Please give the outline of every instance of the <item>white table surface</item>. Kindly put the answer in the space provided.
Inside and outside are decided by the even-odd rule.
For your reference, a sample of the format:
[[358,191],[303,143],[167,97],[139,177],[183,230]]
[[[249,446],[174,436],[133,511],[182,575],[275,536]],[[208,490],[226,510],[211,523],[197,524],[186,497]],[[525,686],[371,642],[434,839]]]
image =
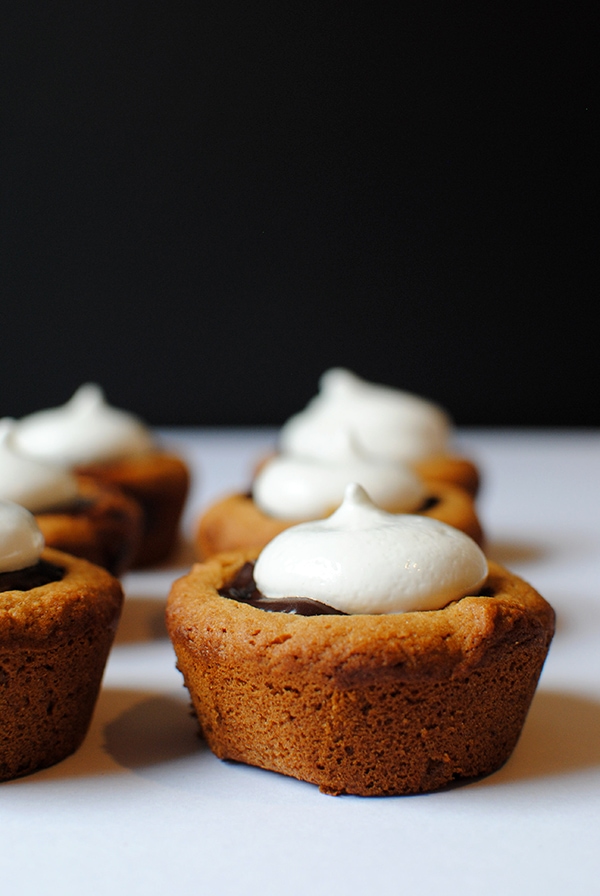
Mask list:
[[[173,893],[244,894],[431,893],[460,894],[592,894],[600,889],[600,432],[462,430],[457,445],[481,465],[485,482],[477,504],[489,539],[489,553],[529,580],[558,610],[557,632],[521,740],[505,767],[487,779],[439,793],[415,797],[371,798],[325,796],[314,786],[265,771],[217,760],[201,742],[164,628],[163,609],[170,582],[189,567],[189,549],[183,544],[177,565],[125,576],[126,606],[89,734],[79,752],[55,767],[0,786],[0,879],[3,894],[162,894]],[[248,485],[252,463],[275,441],[273,430],[166,430],[160,436],[187,458],[196,475],[184,522],[188,535],[199,511],[222,492]]]

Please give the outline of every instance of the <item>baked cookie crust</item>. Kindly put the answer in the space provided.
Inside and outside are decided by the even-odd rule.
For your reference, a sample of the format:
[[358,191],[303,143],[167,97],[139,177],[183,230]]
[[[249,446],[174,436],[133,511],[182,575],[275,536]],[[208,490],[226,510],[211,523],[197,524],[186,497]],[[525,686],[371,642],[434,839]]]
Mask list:
[[44,549],[42,559],[64,570],[61,580],[26,590],[0,590],[0,781],[26,775],[64,759],[79,747],[88,729],[109,651],[113,641],[121,610],[123,595],[119,581],[103,569],[83,560],[52,549]]
[[263,611],[217,593],[257,551],[223,553],[199,565],[173,585],[167,604],[167,628],[206,743],[219,758],[244,762],[310,782],[329,794],[384,795],[411,794],[435,790],[456,780],[491,774],[508,759],[520,735],[554,631],[554,611],[530,585],[492,562],[486,586],[479,595],[467,596],[441,610],[377,616],[303,616]]
[[44,536],[46,546],[72,554],[104,568],[114,575],[120,575],[130,568],[141,544],[143,520],[142,511],[138,502],[128,496],[120,489],[95,481],[89,477],[79,476],[80,506],[35,514],[38,525]]
[[133,560],[133,566],[138,568],[154,565],[166,559],[173,549],[176,543],[180,519],[188,492],[190,479],[188,468],[180,458],[170,453],[157,451],[111,462],[91,464],[78,467],[76,472],[121,489],[124,493],[138,502],[143,512],[143,529],[140,544]]
[[472,497],[476,497],[480,489],[481,481],[478,467],[470,459],[452,455],[439,455],[412,463],[413,468],[421,478],[427,482],[452,485],[463,489],[469,493]]

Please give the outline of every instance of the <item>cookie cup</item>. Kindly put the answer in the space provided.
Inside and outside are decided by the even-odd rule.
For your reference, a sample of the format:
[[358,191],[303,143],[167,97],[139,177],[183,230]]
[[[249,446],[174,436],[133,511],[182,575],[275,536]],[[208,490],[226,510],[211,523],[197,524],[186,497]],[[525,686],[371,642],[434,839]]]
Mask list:
[[133,567],[144,567],[154,565],[166,559],[175,547],[181,515],[189,489],[189,472],[184,462],[177,456],[166,452],[156,451],[110,462],[90,464],[76,468],[78,473],[109,485],[122,489],[124,493],[138,502],[143,512],[143,527],[141,541],[133,560]]
[[64,570],[61,580],[25,590],[0,591],[0,781],[19,777],[59,762],[79,748],[87,732],[99,690],[105,665],[119,619],[123,598],[120,582],[106,571],[86,561],[52,549],[44,549],[41,559]]
[[[253,547],[262,548],[278,534],[296,524],[302,520],[282,520],[264,513],[256,504],[250,494],[233,494],[215,503],[204,513],[198,523],[194,538],[195,551],[198,559],[206,559],[218,553]],[[464,489],[441,483],[428,483],[429,497],[421,514],[437,519],[463,531],[481,545],[483,541],[483,532],[476,511],[473,499]]]
[[128,496],[120,489],[95,481],[89,477],[78,476],[80,499],[72,506],[36,514],[36,521],[44,537],[46,546],[69,553],[101,566],[114,575],[120,575],[130,568],[139,549],[142,535],[143,519],[142,510],[138,502]]
[[209,747],[220,758],[243,762],[310,782],[329,794],[384,795],[413,794],[437,789],[455,780],[490,774],[506,761],[518,740],[553,634],[555,612],[530,585],[493,563],[483,592],[454,602],[441,610],[390,615],[333,616],[301,616],[261,610],[218,594],[247,560],[256,558],[257,551],[239,551],[214,557],[174,583],[167,604],[167,627],[196,716]]
[[472,497],[476,497],[480,488],[480,474],[478,468],[470,459],[452,455],[439,455],[414,462],[412,466],[416,473],[425,481],[432,484],[444,484],[461,488],[468,492]]

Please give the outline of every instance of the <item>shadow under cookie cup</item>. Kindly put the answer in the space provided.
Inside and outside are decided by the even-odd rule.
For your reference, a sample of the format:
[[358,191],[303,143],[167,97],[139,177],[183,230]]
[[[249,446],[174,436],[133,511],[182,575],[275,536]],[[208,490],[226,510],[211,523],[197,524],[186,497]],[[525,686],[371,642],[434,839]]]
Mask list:
[[554,632],[554,611],[530,585],[491,562],[488,580],[480,595],[464,597],[441,610],[377,616],[302,616],[264,611],[218,594],[247,560],[255,558],[256,550],[219,555],[196,567],[173,585],[167,604],[167,626],[192,703],[207,742],[217,757],[244,762],[304,780],[331,794],[396,795],[432,791],[455,780],[490,774],[507,761],[518,739]]
[[79,748],[87,732],[98,694],[107,658],[115,635],[123,600],[120,582],[104,570],[86,561],[52,549],[44,549],[41,560],[59,569],[59,578],[36,587],[0,591],[0,780],[16,778],[57,763]]

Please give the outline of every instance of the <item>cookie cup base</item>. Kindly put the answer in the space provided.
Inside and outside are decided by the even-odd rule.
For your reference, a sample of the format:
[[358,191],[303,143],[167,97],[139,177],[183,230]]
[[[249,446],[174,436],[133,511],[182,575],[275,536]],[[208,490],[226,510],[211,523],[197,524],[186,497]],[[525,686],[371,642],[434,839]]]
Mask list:
[[167,626],[194,710],[207,743],[219,758],[247,763],[313,783],[326,793],[371,796],[414,794],[438,789],[453,781],[491,774],[508,759],[521,732],[554,631],[554,614],[550,606],[525,582],[493,563],[483,594],[466,597],[441,610],[380,616],[327,616],[309,617],[267,612],[217,594],[256,550],[218,555],[174,583],[167,604]]
[[123,599],[120,583],[104,569],[56,550],[46,549],[41,558],[65,570],[62,579],[27,591],[0,591],[0,780],[16,778],[55,764],[74,752],[80,745],[87,732],[100,687],[105,665],[115,634]]

